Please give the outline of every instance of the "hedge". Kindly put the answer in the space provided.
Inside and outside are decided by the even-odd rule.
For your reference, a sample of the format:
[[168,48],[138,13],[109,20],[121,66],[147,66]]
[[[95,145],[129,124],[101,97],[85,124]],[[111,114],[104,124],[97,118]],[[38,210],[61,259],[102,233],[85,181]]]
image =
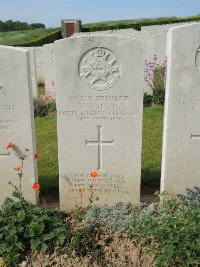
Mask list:
[[169,24],[187,22],[197,21],[200,20],[200,15],[195,16],[182,18],[174,17],[161,18],[151,19],[140,19],[131,21],[127,20],[121,21],[114,21],[98,23],[87,24],[82,26],[82,32],[86,32],[101,31],[110,30],[123,29],[132,28],[139,31],[141,30],[141,27],[146,26],[158,25]]
[[10,46],[24,47],[41,46],[45,45],[43,44],[53,43],[53,42],[62,38],[61,35],[61,30],[59,29],[60,30],[56,30],[43,36],[33,40],[27,41],[29,42],[20,43],[13,45]]
[[[200,21],[200,14],[196,16],[186,17],[179,18],[181,17],[168,17],[164,18],[146,19],[129,20],[119,21],[110,21],[98,23],[93,23],[82,25],[82,32],[86,32],[101,31],[110,30],[125,29],[132,28],[136,30],[140,31],[142,26],[160,25],[167,24],[180,23],[185,22]],[[22,43],[18,43],[12,46],[30,47],[33,46],[42,46],[45,44],[52,43],[57,40],[61,39],[61,29],[58,29],[46,35],[30,41]]]

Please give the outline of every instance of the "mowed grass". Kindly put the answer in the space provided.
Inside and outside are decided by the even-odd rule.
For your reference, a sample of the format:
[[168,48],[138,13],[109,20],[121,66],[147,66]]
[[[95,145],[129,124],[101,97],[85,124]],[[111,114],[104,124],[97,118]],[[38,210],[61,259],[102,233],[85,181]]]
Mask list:
[[152,185],[158,185],[160,181],[161,166],[162,148],[163,121],[164,107],[160,106],[155,106],[157,107],[152,107],[144,108],[143,123],[143,131],[142,154],[142,184],[145,185],[151,184]]
[[41,185],[41,192],[45,193],[51,191],[58,190],[58,160],[57,139],[57,135],[56,116],[48,116],[44,117],[39,117],[35,118],[36,129],[37,151],[39,155],[38,164],[38,169],[39,181]]
[[38,94],[42,96],[45,94],[45,90],[44,86],[38,86]]
[[[160,180],[161,164],[162,137],[163,117],[163,107],[159,107],[144,108],[143,129],[143,137],[142,160],[142,185],[158,185]],[[56,116],[49,116],[41,118],[37,117],[35,120],[36,126],[37,146],[37,150],[39,154],[38,166],[39,176],[39,181],[41,185],[41,191],[45,193],[47,192],[58,191],[58,169],[57,146],[57,137],[56,120]]]
[[36,39],[43,36],[56,30],[55,28],[50,28],[48,29],[44,29],[26,30],[19,31],[5,32],[0,32],[0,45],[13,45],[22,43]]

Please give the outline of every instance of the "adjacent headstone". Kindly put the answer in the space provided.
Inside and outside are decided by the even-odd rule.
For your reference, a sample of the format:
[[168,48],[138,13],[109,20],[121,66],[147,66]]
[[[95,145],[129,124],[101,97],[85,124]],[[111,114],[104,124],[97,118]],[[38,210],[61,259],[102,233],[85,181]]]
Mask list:
[[54,56],[54,44],[48,44],[43,46],[44,65],[45,84],[45,93],[46,97],[51,97],[49,98],[54,99],[56,98],[55,83],[55,75]]
[[60,184],[60,208],[69,210],[82,203],[84,207],[99,197],[97,204],[113,204],[120,201],[136,203],[140,201],[141,146],[142,142],[142,122],[144,75],[144,56],[145,46],[143,41],[119,36],[84,36],[62,40],[55,42],[56,93],[57,103],[58,137]]
[[164,124],[163,149],[162,164],[161,191],[165,191],[173,197],[178,193],[185,193],[186,188],[191,188],[194,186],[200,186],[200,125],[199,121],[200,115],[200,24],[194,24],[183,26],[170,29],[168,34],[167,47],[168,69],[166,89],[166,98]]
[[[32,188],[33,183],[37,181],[37,167],[34,158],[34,153],[36,152],[34,130],[33,102],[31,88],[31,68],[30,64],[29,51],[24,49],[0,46],[0,205],[6,197],[11,197],[13,189],[11,185],[7,184],[10,182],[19,187],[19,179],[17,173],[14,169],[17,165],[21,165],[20,155],[21,156],[25,154],[27,156],[24,163],[23,172],[24,174],[22,178],[22,190],[26,199],[35,204],[38,200],[38,194]],[[6,149],[6,144],[12,142],[14,145],[13,149]],[[24,152],[26,147],[29,151]]]
[[44,66],[43,51],[43,47],[34,47],[35,56],[36,68],[36,72],[38,84],[44,84],[45,80],[44,73]]
[[149,26],[145,26],[141,27],[141,32],[142,36],[145,36],[147,34],[153,38],[153,44],[151,41],[150,47],[149,46],[146,46],[150,48],[150,53],[151,53],[153,47],[153,53],[151,57],[151,62],[155,54],[157,56],[157,60],[159,64],[162,64],[164,62],[166,55],[166,48],[167,38],[167,34],[170,28],[171,28],[188,24],[190,22],[183,22],[181,23],[169,24],[157,25]]
[[31,69],[31,85],[32,89],[33,97],[36,98],[38,97],[38,86],[37,79],[36,70],[35,53],[34,48],[26,47],[24,48],[27,49],[28,49],[30,53],[30,57]]
[[61,22],[61,30],[62,38],[67,38],[73,35],[74,33],[81,32],[81,21],[76,19],[62,19]]

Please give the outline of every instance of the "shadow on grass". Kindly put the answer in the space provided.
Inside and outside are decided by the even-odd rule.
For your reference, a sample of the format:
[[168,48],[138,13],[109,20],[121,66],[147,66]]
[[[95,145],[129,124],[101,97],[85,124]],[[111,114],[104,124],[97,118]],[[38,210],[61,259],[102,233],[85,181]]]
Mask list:
[[146,169],[142,169],[141,178],[141,182],[142,186],[148,186],[155,187],[159,187],[160,185],[161,170],[158,170],[154,171],[156,170]]
[[156,171],[152,171],[151,169],[142,169],[141,189],[141,202],[145,203],[150,204],[154,202],[158,202],[159,200],[159,198],[155,193],[160,191],[160,180],[161,172],[160,170]]
[[48,177],[48,180],[47,177],[40,177],[39,182],[41,187],[40,194],[40,206],[50,207],[57,208],[59,205],[59,178],[57,177]]

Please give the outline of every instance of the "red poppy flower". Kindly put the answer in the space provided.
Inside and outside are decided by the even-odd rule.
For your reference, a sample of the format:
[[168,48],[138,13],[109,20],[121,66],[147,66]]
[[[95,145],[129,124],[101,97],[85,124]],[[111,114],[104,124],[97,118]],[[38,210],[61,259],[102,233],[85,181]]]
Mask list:
[[38,182],[35,182],[32,187],[35,191],[39,190],[40,188],[40,186]]
[[38,153],[34,153],[34,159],[37,160],[38,158]]

